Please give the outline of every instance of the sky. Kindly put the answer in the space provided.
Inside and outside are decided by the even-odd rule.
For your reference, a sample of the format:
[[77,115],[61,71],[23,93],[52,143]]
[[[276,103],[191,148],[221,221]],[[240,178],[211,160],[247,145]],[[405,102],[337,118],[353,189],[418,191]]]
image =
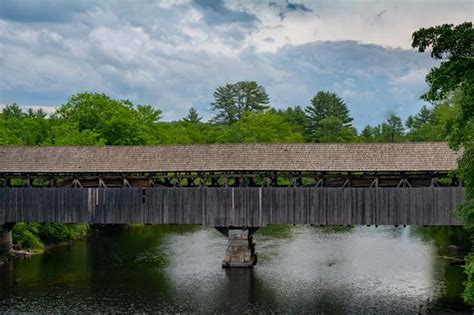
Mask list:
[[335,92],[345,100],[354,119],[354,125],[360,129],[367,124],[378,124],[393,113],[405,118],[417,112],[425,103],[418,97],[428,89],[424,79],[430,68],[439,64],[430,58],[429,53],[420,53],[411,48],[411,34],[420,28],[447,23],[457,24],[474,19],[474,1],[359,1],[321,0],[317,1],[171,0],[154,1],[150,0],[121,1],[109,0],[1,0],[0,5],[0,106],[15,102],[23,107],[44,108],[50,113],[75,93],[87,91],[104,93],[114,98],[130,100],[136,104],[150,104],[163,111],[164,120],[178,120],[186,115],[190,107],[194,107],[206,120],[214,116],[210,107],[214,91],[218,86],[243,80],[254,80],[265,87],[273,107],[308,106],[312,97],[320,90]]

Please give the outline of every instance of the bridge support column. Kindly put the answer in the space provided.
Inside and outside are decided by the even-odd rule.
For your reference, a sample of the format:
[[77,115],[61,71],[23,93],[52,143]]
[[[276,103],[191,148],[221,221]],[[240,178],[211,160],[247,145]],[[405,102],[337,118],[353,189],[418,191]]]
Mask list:
[[11,230],[12,230],[15,223],[4,223],[6,224],[0,225],[0,265],[4,263],[6,259],[12,248],[12,235]]
[[234,229],[230,228],[226,231],[228,236],[228,245],[226,251],[224,260],[222,264],[222,268],[243,267],[250,267],[254,266],[257,262],[257,256],[255,250],[255,242],[252,237],[253,233],[257,230],[256,228],[250,229]]

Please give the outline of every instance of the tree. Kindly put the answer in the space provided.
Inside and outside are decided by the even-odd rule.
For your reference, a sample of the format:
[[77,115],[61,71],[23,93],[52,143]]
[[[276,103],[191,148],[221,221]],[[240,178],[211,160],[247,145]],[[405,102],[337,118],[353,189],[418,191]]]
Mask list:
[[90,145],[105,145],[105,140],[100,138],[100,135],[90,130],[84,130],[80,131],[77,123],[61,123],[57,125],[52,127],[47,140],[42,144],[51,145],[62,146],[79,145],[83,146]]
[[40,108],[36,110],[32,109],[33,108],[28,108],[26,114],[27,117],[32,118],[45,118],[47,115],[42,108]]
[[381,134],[384,141],[385,142],[399,142],[402,138],[404,134],[404,129],[403,124],[401,118],[395,115],[396,114],[391,114],[387,120],[386,122],[382,123],[381,130]]
[[308,125],[308,120],[304,110],[299,106],[294,106],[296,107],[289,107],[285,109],[281,109],[277,111],[273,109],[273,112],[277,113],[282,116],[284,120],[292,126],[295,130],[296,131],[302,133],[300,134],[304,134],[306,126]]
[[245,114],[243,118],[231,126],[227,127],[216,141],[223,143],[298,143],[304,141],[303,135],[294,131],[291,125],[284,121],[282,117],[276,113],[269,112],[261,113],[252,113],[250,112]]
[[154,131],[157,122],[161,116],[161,111],[153,109],[151,105],[139,105],[135,107],[133,103],[128,100],[116,100],[109,97],[104,94],[94,93],[80,93],[70,97],[67,103],[58,108],[55,114],[55,118],[71,124],[77,124],[78,132],[90,131],[99,136],[99,138],[104,139],[106,145],[116,145],[149,144],[156,143]]
[[365,143],[370,143],[380,141],[381,137],[380,138],[381,130],[381,125],[378,125],[374,127],[370,126],[372,125],[368,125],[363,128],[363,129],[360,134],[360,139]]
[[[421,97],[434,103],[447,102],[451,108],[447,113],[454,114],[445,121],[445,128],[450,146],[456,149],[463,147],[464,151],[461,159],[458,164],[458,172],[466,187],[466,202],[458,209],[457,213],[466,229],[474,236],[474,48],[474,30],[471,22],[466,22],[456,26],[448,24],[427,28],[423,28],[413,33],[412,47],[417,48],[421,52],[431,48],[431,58],[442,60],[440,66],[433,68],[426,77],[430,89]],[[468,276],[464,296],[466,302],[474,305],[474,256],[472,252],[467,260],[465,270]]]
[[3,116],[3,114],[0,114],[0,145],[17,145],[21,144],[21,140],[16,137],[14,133],[5,126],[5,122]]
[[24,116],[24,114],[21,108],[15,103],[13,103],[13,104],[5,106],[2,111],[4,118],[7,119],[15,117],[16,118],[20,118]]
[[[9,140],[4,142],[14,142],[14,144],[33,145],[42,143],[46,137],[51,126],[51,122],[49,119],[45,119],[46,115],[41,111],[36,111],[28,109],[26,114],[19,106],[14,103],[14,104],[6,106],[2,112],[3,122],[4,127],[8,130]],[[8,136],[4,136],[6,140]]]
[[351,124],[353,118],[350,117],[348,108],[344,101],[334,93],[320,91],[315,95],[311,101],[311,105],[306,107],[305,110],[307,118],[307,127],[306,136],[308,140],[315,142],[331,142],[335,141],[340,142],[346,142],[354,138],[356,133]]
[[444,60],[439,67],[433,67],[426,77],[426,80],[431,88],[421,97],[429,101],[436,101],[444,99],[464,82],[467,80],[473,81],[474,77],[474,61],[473,56],[474,30],[472,26],[472,22],[466,22],[459,25],[448,24],[427,28],[422,28],[412,34],[412,48],[418,48],[419,52],[424,52],[431,47],[431,58]]
[[[139,105],[136,107],[136,111],[138,115],[139,120],[140,120],[150,125],[153,124],[157,123],[162,117],[162,111],[157,109],[155,109],[150,105]],[[133,105],[130,101],[130,103],[133,108]]]
[[214,101],[211,105],[213,110],[217,112],[216,116],[214,117],[213,121],[217,123],[221,123],[230,125],[236,122],[242,118],[246,112],[261,112],[267,110],[269,107],[269,97],[263,86],[259,85],[254,81],[241,81],[234,84],[227,84],[217,88],[214,94]]
[[410,115],[406,120],[405,125],[408,129],[407,136],[409,141],[440,141],[445,140],[444,124],[446,119],[444,117],[447,113],[448,107],[442,103],[434,105],[431,109],[424,105],[421,109],[419,113],[413,116]]
[[410,131],[414,131],[428,124],[432,124],[435,122],[434,111],[429,109],[425,106],[423,106],[418,114],[414,116],[409,116],[407,119],[406,123],[406,127],[410,129]]
[[202,117],[199,116],[196,110],[192,107],[191,107],[188,114],[184,119],[183,117],[183,121],[192,124],[197,124],[201,122],[202,118]]

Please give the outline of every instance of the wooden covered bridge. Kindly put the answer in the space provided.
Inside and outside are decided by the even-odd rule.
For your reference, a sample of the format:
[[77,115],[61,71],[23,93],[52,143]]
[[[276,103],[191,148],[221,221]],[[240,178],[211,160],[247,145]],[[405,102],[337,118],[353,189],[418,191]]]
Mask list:
[[221,228],[258,228],[269,224],[380,225],[459,225],[452,211],[466,196],[461,182],[450,173],[456,166],[459,153],[451,150],[446,143],[370,144],[247,144],[160,146],[51,147],[0,147],[0,221],[6,231],[13,221],[111,224],[132,223],[159,224],[201,224]]

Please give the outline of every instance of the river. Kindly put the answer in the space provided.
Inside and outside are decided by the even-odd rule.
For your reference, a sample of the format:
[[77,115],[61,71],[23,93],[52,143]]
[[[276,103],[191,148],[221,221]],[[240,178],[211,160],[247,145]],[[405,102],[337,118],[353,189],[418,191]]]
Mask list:
[[460,297],[465,279],[462,268],[452,264],[445,256],[453,256],[451,244],[469,247],[468,240],[459,228],[387,227],[331,227],[295,226],[271,226],[258,230],[254,237],[257,242],[258,264],[252,269],[222,269],[221,264],[226,246],[226,238],[214,229],[197,226],[146,226],[95,237],[87,241],[81,241],[26,259],[15,259],[0,269],[0,311],[71,312],[146,312],[157,311],[170,312],[241,313],[246,312],[321,313],[378,313],[382,312],[411,313],[470,312]]

